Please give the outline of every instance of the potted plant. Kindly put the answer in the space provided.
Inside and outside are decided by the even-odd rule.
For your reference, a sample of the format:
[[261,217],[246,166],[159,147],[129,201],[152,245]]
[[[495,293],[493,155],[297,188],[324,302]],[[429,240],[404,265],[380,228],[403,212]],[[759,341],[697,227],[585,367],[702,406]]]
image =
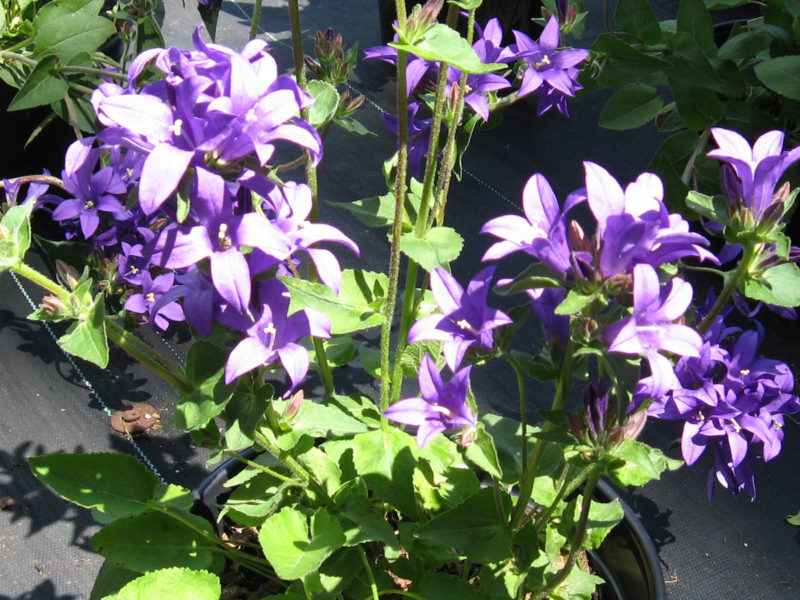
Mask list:
[[[356,255],[359,248],[347,234],[316,219],[316,167],[330,126],[363,131],[352,115],[360,101],[338,91],[354,58],[333,31],[317,35],[316,58],[303,58],[297,0],[289,1],[296,53],[294,78],[281,74],[263,41],[253,39],[240,51],[204,41],[198,27],[193,50],[150,49],[131,61],[126,87],[106,81],[90,97],[102,131],[69,147],[61,179],[42,178],[28,188],[25,202],[9,194],[0,226],[0,266],[42,286],[47,294],[32,318],[73,323],[59,341],[66,351],[105,366],[109,340],[173,385],[181,398],[174,421],[219,458],[235,457],[243,466],[221,511],[229,527],[222,530],[191,512],[192,492],[162,483],[131,457],[107,454],[38,456],[29,460],[35,475],[64,497],[91,510],[105,526],[91,541],[106,559],[92,596],[122,600],[135,597],[218,598],[231,570],[259,578],[259,598],[590,598],[601,578],[585,569],[585,553],[598,547],[623,516],[619,501],[601,501],[595,491],[602,476],[619,485],[641,485],[681,463],[637,440],[648,415],[685,421],[681,451],[691,464],[709,447],[715,458],[712,476],[731,491],[755,493],[751,465],[780,453],[783,415],[800,410],[789,367],[757,355],[760,331],[727,325],[731,301],[745,296],[783,308],[800,304],[800,270],[781,221],[797,194],[778,182],[800,150],[783,151],[783,134],[769,131],[751,146],[740,134],[723,128],[712,131],[725,177],[718,197],[691,193],[688,202],[723,234],[728,245],[720,258],[681,215],[667,211],[659,178],[646,172],[624,188],[600,164],[584,163],[585,185],[560,203],[543,174],[533,174],[522,192],[524,215],[500,215],[480,229],[494,240],[474,278],[462,284],[448,270],[464,239],[444,223],[449,185],[472,133],[500,108],[528,95],[538,95],[538,111],[565,110],[587,51],[561,48],[558,19],[549,20],[537,42],[519,32],[507,47],[496,20],[474,28],[476,1],[449,3],[446,22],[467,10],[467,38],[437,20],[442,0],[398,14],[397,41],[367,54],[397,64],[397,117],[385,121],[397,135],[397,153],[384,165],[388,194],[349,206],[368,223],[389,229],[389,265],[385,273],[341,268],[332,248]],[[469,384],[472,371],[503,360],[518,379],[518,420],[482,412]],[[58,268],[55,280],[27,265],[30,214],[47,206],[71,241],[51,248]],[[129,331],[139,323],[162,329],[184,320],[194,339],[184,365],[175,365]],[[554,383],[552,405],[539,425],[530,423],[524,385],[528,376]],[[333,371],[346,364],[380,380],[376,396],[342,393]],[[693,268],[720,274],[720,292],[696,299],[684,272]],[[530,258],[524,271],[497,279],[497,262],[519,253]],[[541,344],[516,335],[531,313],[543,329]],[[70,243],[91,245],[86,266],[65,262]],[[523,301],[504,312],[488,304],[491,290]],[[325,397],[304,398],[310,371],[319,375]],[[357,345],[354,333],[379,329],[378,348]],[[579,224],[571,210],[588,205],[589,223]],[[569,404],[571,388],[584,387],[582,402]],[[288,180],[302,166],[305,182]]]

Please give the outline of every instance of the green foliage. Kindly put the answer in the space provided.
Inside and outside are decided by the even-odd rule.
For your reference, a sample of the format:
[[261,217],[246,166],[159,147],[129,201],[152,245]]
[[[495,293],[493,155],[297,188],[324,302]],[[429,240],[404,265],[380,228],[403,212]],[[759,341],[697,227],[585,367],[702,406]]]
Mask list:
[[433,227],[422,238],[411,232],[407,233],[402,236],[400,243],[401,251],[427,271],[431,271],[437,268],[447,268],[451,262],[458,257],[463,246],[463,239],[454,229],[447,227]]
[[443,24],[434,24],[420,38],[411,42],[403,41],[402,32],[400,41],[388,44],[400,51],[409,52],[425,60],[442,62],[452,66],[464,72],[477,74],[495,71],[503,67],[503,64],[484,64],[472,48],[457,32]]
[[31,240],[31,226],[30,221],[32,212],[34,208],[34,203],[26,203],[8,209],[0,220],[0,273],[12,267],[21,265],[30,246]]
[[328,315],[332,323],[331,333],[335,335],[350,333],[370,328],[381,324],[383,320],[382,310],[385,293],[388,283],[387,277],[383,274],[348,269],[343,271],[341,289],[338,296],[325,284],[313,283],[298,278],[284,277],[280,278],[291,291],[290,313],[305,308],[317,309]]
[[173,567],[149,572],[126,584],[116,595],[108,596],[103,600],[139,600],[145,597],[151,600],[217,600],[222,592],[219,577],[212,573],[185,568]]
[[793,307],[800,304],[800,268],[794,263],[784,263],[767,269],[754,278],[744,280],[742,284],[742,292],[748,297],[778,306]]

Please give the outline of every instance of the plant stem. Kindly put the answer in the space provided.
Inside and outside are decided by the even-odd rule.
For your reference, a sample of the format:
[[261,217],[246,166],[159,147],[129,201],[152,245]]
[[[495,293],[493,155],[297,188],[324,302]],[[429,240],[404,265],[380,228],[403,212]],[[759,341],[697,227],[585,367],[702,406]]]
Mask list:
[[151,348],[138,340],[129,332],[109,318],[106,318],[106,335],[110,340],[131,357],[167,382],[182,393],[190,393],[194,388],[184,376]]
[[244,464],[287,483],[294,483],[301,485],[303,482],[291,478],[265,466],[244,457],[235,452],[229,451],[225,451],[224,453],[229,456],[236,459]]
[[[537,470],[545,449],[547,442],[539,437],[536,443],[529,463],[521,478],[519,496],[511,517],[511,529],[516,529],[520,524],[532,492]],[[570,343],[566,348],[562,357],[561,367],[556,384],[556,389],[551,409],[556,411],[563,410],[570,388],[574,361],[572,344]],[[545,422],[541,429],[543,433],[549,431],[554,426],[549,422]]]
[[553,579],[543,588],[535,593],[532,600],[541,600],[547,597],[549,593],[565,580],[573,568],[584,538],[591,504],[596,485],[602,472],[601,466],[596,464],[592,466],[592,471],[587,481],[584,489],[580,515],[575,527],[570,547],[570,552],[563,567],[558,571]]
[[527,431],[527,404],[526,399],[524,374],[519,364],[510,353],[504,353],[503,357],[510,365],[513,369],[516,375],[518,388],[520,419],[522,430],[522,446],[521,450],[522,456],[522,472],[526,472],[528,448]]
[[730,298],[738,286],[743,277],[748,274],[753,263],[758,256],[763,244],[756,244],[744,247],[742,258],[739,264],[735,270],[724,274],[725,282],[719,296],[711,309],[705,316],[696,329],[702,336],[713,323],[722,310],[727,304]]
[[35,269],[24,263],[20,263],[19,265],[10,267],[14,272],[53,294],[69,306],[70,302],[70,292],[57,283]]
[[109,71],[92,67],[86,67],[74,65],[66,65],[58,67],[57,71],[67,73],[79,73],[103,78],[108,77],[120,80],[121,81],[127,81],[128,77],[126,74],[114,71]]
[[[381,405],[382,423],[385,428],[388,422],[383,415],[389,405],[391,377],[389,365],[389,357],[392,325],[397,297],[400,255],[399,244],[402,231],[402,214],[406,190],[408,131],[408,122],[406,88],[406,80],[407,52],[399,50],[397,54],[397,99],[398,133],[398,157],[395,184],[395,207],[388,274],[389,279],[381,329],[380,349],[381,355]],[[405,29],[407,20],[404,0],[396,0],[398,26],[401,30]]]
[[357,546],[362,563],[364,566],[369,582],[373,600],[378,600],[379,595],[376,583],[373,576],[372,569],[362,545]]
[[249,35],[249,40],[253,40],[257,35],[259,26],[262,7],[262,0],[255,0],[253,8],[253,13]]
[[[45,183],[59,187],[65,190],[65,189],[62,179],[49,175],[40,174],[42,175],[29,175],[17,177],[9,179],[9,183],[20,183],[20,185],[37,182],[38,183]],[[5,187],[4,182],[0,179],[0,190]]]
[[694,162],[705,147],[710,135],[710,128],[705,128],[698,141],[684,168],[681,178],[681,181],[688,187],[694,167]]

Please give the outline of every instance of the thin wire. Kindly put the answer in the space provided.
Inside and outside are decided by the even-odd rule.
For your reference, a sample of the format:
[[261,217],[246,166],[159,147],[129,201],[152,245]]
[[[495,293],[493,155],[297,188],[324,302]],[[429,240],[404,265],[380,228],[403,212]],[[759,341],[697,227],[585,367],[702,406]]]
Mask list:
[[[81,381],[84,387],[89,391],[91,396],[99,403],[103,411],[109,416],[113,415],[113,411],[109,407],[91,383],[86,375],[78,365],[74,358],[65,351],[57,343],[58,338],[49,323],[41,322],[45,329],[64,355]],[[125,436],[141,460],[146,466],[160,481],[163,485],[167,483],[165,479],[153,463],[134,439],[130,436]],[[19,290],[30,306],[34,310],[37,308],[35,303],[14,272],[10,271],[12,277]]]

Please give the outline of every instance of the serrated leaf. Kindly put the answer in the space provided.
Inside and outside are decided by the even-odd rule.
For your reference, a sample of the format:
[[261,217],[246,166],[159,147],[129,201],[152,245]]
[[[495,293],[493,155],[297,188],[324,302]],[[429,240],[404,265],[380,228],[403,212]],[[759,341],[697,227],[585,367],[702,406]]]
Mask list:
[[133,457],[125,454],[100,453],[96,454],[56,454],[31,457],[27,460],[34,475],[63,498],[85,508],[96,508],[106,514],[117,516],[136,514],[144,510],[153,497],[159,483],[157,478],[141,463]]
[[323,508],[318,510],[311,519],[311,527],[310,534],[306,516],[293,507],[286,507],[266,520],[259,534],[259,542],[266,557],[278,576],[285,580],[300,579],[317,570],[325,559],[344,544],[345,540],[341,526],[335,518]]
[[176,567],[153,571],[141,576],[125,585],[116,596],[114,600],[190,600],[219,600],[222,591],[219,576],[208,572]]
[[8,107],[8,111],[14,111],[23,110],[56,102],[64,98],[69,88],[69,81],[57,73],[55,56],[49,56],[42,59],[33,69],[23,85],[14,97]]
[[425,60],[443,62],[452,66],[463,72],[474,74],[487,73],[501,69],[504,65],[492,63],[488,64],[483,63],[478,55],[460,34],[443,23],[437,23],[430,27],[416,43],[410,44],[399,42],[395,42],[388,44],[398,50],[408,52]]
[[56,56],[65,64],[69,63],[73,57],[83,52],[93,53],[109,38],[117,32],[111,20],[98,16],[103,6],[103,0],[59,0],[47,4],[38,11],[34,20],[35,39],[36,43],[34,56]]
[[794,263],[785,263],[769,268],[762,272],[758,278],[745,280],[741,285],[743,293],[750,298],[778,306],[793,307],[800,305],[800,267]]
[[340,293],[337,295],[326,285],[289,277],[280,277],[291,293],[290,313],[305,308],[314,308],[323,312],[331,319],[332,326],[331,331],[332,335],[346,334],[380,325],[383,321],[382,309],[389,278],[385,274],[348,269],[343,271]]
[[353,462],[357,472],[374,492],[385,501],[394,506],[407,515],[417,515],[417,510],[412,479],[417,460],[418,451],[414,438],[401,431],[370,431],[353,437]]
[[[442,513],[422,525],[417,529],[415,537],[454,547],[474,561],[484,563],[497,562],[512,557],[511,548],[512,534],[506,519],[501,518],[498,511],[494,488],[484,488],[457,507]],[[505,492],[499,491],[499,498],[506,515],[511,511],[511,499]]]
[[336,113],[339,103],[339,95],[335,87],[329,83],[319,80],[312,80],[308,82],[306,91],[314,98],[314,103],[309,110],[308,115],[308,122],[315,128],[319,129],[331,120]]
[[216,534],[205,519],[182,510],[170,509],[170,514],[149,509],[137,515],[121,518],[106,526],[91,538],[92,547],[107,559],[118,563],[131,570],[145,572],[168,567],[181,567],[218,571],[222,566],[215,540]]
[[10,207],[0,221],[0,273],[13,266],[20,265],[23,261],[26,253],[30,246],[31,236],[31,229],[30,218],[36,202],[30,202]]
[[583,294],[575,290],[569,290],[563,301],[555,308],[554,312],[558,315],[570,315],[579,313],[595,299],[594,294]]
[[627,439],[613,448],[613,456],[621,460],[619,464],[612,464],[607,473],[613,482],[621,486],[631,485],[640,486],[654,479],[658,479],[665,469],[674,470],[683,465],[683,461],[669,458],[658,449],[634,440]]
[[476,427],[476,433],[472,444],[465,450],[465,457],[479,468],[485,471],[492,477],[502,480],[503,476],[502,470],[493,438],[487,431],[483,423],[478,423]]
[[95,579],[89,598],[89,600],[103,600],[107,598],[115,598],[117,593],[129,582],[137,578],[139,573],[127,569],[111,561],[104,561]]
[[454,229],[447,227],[435,227],[428,231],[424,238],[419,238],[413,231],[402,235],[400,242],[400,250],[412,260],[429,272],[437,268],[445,268],[458,257],[463,246],[463,239]]
[[771,90],[787,98],[800,101],[800,55],[792,55],[790,56],[782,56],[763,61],[754,67],[755,74],[762,83]]
[[86,317],[75,323],[58,340],[59,345],[68,353],[82,358],[103,368],[107,366],[109,358],[109,352],[106,334],[104,297],[102,293],[98,293],[88,310]]
[[652,120],[659,112],[663,106],[663,101],[657,89],[651,86],[640,83],[631,83],[616,91],[604,108],[597,123],[602,127],[613,130],[622,130],[638,128]]

